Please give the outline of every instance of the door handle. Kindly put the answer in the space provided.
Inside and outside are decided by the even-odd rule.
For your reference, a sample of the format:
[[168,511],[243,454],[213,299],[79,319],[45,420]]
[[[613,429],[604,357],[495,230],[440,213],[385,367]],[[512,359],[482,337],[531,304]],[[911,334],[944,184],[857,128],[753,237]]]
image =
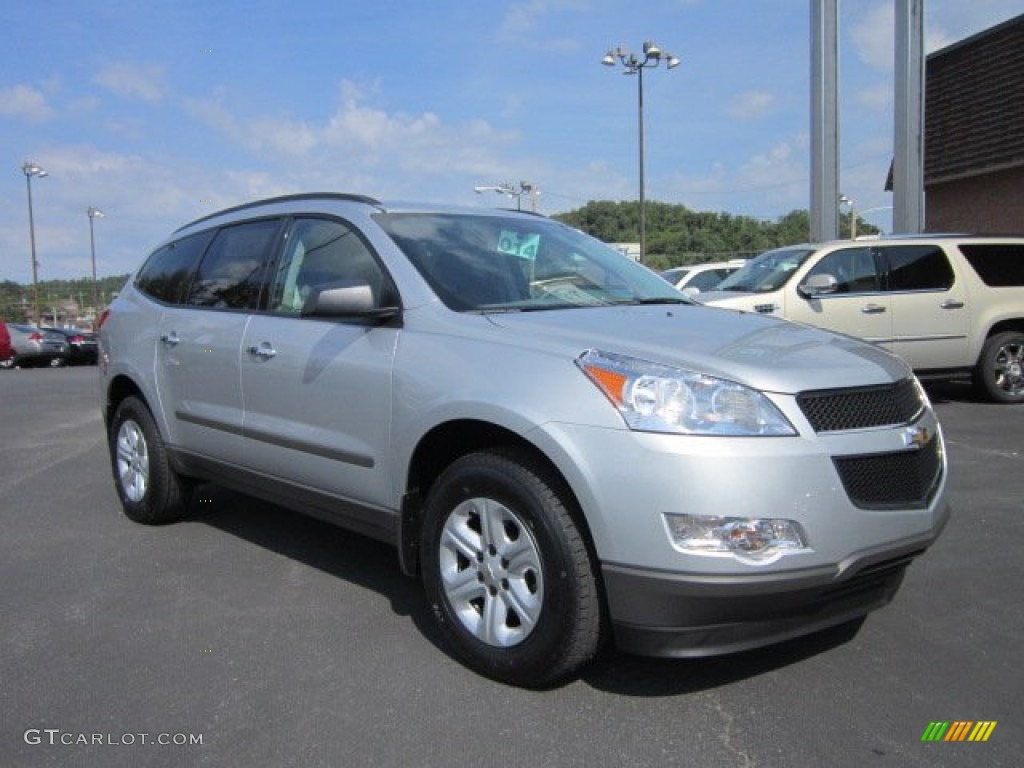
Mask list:
[[167,345],[173,347],[180,343],[180,339],[176,332],[172,330],[168,333],[160,336],[160,341]]
[[944,309],[959,309],[964,307],[964,302],[959,300],[951,299],[947,299],[940,304],[940,307]]
[[266,360],[274,357],[277,353],[270,342],[263,341],[258,346],[254,345],[247,348],[248,353],[261,359]]
[[863,306],[861,311],[865,314],[874,314],[883,313],[887,310],[884,306],[875,304],[868,304]]

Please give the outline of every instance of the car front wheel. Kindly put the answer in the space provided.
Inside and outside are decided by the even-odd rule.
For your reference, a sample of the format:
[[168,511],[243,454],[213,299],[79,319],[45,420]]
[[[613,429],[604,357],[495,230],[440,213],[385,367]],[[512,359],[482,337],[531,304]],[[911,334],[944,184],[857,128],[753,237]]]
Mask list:
[[427,497],[421,551],[425,589],[441,631],[459,659],[475,671],[497,680],[527,687],[545,687],[568,677],[594,656],[601,640],[601,606],[592,559],[580,531],[569,510],[571,500],[560,479],[528,454],[511,450],[474,453],[458,459],[440,476]]
[[127,397],[116,409],[110,428],[110,449],[115,485],[126,516],[136,522],[153,525],[175,521],[184,515],[188,497],[188,482],[176,473],[170,464],[167,451],[155,422],[147,406],[136,397]]
[[982,393],[990,400],[1003,403],[1024,403],[1024,334],[1011,331],[996,334],[987,340],[982,351],[975,374],[975,381]]

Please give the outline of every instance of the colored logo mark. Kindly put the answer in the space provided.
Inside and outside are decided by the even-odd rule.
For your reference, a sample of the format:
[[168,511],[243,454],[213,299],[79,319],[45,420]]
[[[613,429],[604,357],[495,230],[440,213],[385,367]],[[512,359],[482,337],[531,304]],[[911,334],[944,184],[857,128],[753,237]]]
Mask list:
[[954,742],[973,741],[987,741],[995,728],[997,721],[932,721],[921,736],[921,742],[950,741]]

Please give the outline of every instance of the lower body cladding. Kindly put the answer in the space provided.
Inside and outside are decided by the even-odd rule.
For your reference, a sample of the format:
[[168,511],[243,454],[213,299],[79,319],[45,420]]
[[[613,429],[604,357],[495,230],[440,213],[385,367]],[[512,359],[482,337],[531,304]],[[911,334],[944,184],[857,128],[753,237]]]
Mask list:
[[890,602],[900,587],[907,565],[935,539],[948,517],[947,506],[935,534],[872,553],[863,553],[852,558],[841,568],[817,568],[802,572],[738,576],[704,576],[693,574],[668,574],[612,565],[603,566],[603,579],[617,647],[622,651],[649,656],[676,657],[702,657],[742,651],[794,638],[858,619]]

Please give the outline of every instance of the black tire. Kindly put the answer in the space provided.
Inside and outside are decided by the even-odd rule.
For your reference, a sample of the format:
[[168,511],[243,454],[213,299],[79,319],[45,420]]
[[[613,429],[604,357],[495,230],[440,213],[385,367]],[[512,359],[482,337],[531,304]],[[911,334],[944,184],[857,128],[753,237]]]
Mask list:
[[598,578],[585,541],[569,510],[570,501],[561,479],[523,451],[501,450],[468,454],[448,467],[430,490],[425,507],[421,546],[421,561],[425,589],[435,617],[453,653],[470,668],[494,680],[531,688],[548,687],[574,674],[596,654],[602,640],[602,604],[598,591]]
[[1024,333],[1010,331],[996,334],[988,339],[983,348],[974,373],[974,384],[982,395],[993,402],[1006,403],[1024,403]]
[[163,524],[176,521],[185,515],[191,485],[171,467],[165,445],[149,409],[141,400],[135,397],[128,397],[119,404],[112,420],[109,435],[109,445],[115,486],[126,516],[136,522],[151,525]]

